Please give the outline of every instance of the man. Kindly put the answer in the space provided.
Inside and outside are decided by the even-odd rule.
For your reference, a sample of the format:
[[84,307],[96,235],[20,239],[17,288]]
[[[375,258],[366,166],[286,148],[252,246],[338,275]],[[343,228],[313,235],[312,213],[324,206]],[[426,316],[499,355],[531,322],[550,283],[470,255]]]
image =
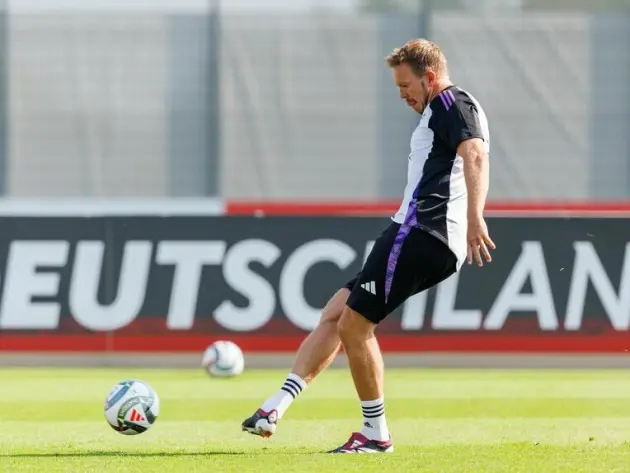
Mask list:
[[402,99],[422,117],[411,138],[408,166],[408,180],[401,205],[390,226],[380,235],[359,274],[334,295],[325,307],[319,324],[305,339],[298,350],[292,370],[279,392],[268,399],[256,413],[242,423],[242,430],[265,437],[271,436],[290,405],[315,377],[332,362],[342,343],[363,411],[363,426],[360,432],[355,432],[345,444],[330,453],[388,453],[394,451],[386,420],[383,387],[383,360],[374,332],[375,327],[390,313],[411,296],[436,285],[460,269],[465,260],[483,267],[483,261],[491,262],[490,249],[495,249],[483,217],[489,178],[489,135],[487,119],[479,103],[467,92],[454,85],[449,78],[446,59],[436,44],[419,38],[394,50],[387,60]]

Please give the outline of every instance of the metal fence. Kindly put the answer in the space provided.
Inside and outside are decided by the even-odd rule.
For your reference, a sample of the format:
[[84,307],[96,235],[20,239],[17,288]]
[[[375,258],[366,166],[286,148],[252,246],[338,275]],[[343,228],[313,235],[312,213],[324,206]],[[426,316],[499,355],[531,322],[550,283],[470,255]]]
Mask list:
[[489,117],[492,137],[492,198],[529,200],[617,198],[630,197],[630,94],[626,85],[630,79],[630,15],[617,11],[555,10],[524,8],[525,2],[447,2],[454,8],[419,8],[361,9],[357,1],[333,2],[262,2],[231,2],[219,11],[213,8],[219,2],[150,0],[118,1],[21,0],[5,7],[2,22],[3,74],[0,78],[0,105],[5,111],[0,133],[5,142],[2,165],[5,196],[218,196],[234,198],[357,200],[400,197],[404,183],[410,134],[418,118],[400,101],[383,58],[394,47],[413,37],[428,36],[443,47],[455,82],[479,98]]

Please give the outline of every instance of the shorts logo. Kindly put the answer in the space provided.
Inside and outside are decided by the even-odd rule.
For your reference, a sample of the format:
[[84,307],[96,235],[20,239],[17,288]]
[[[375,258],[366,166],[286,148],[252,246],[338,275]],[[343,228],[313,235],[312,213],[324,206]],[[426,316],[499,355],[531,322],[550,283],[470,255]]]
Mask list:
[[361,284],[361,287],[367,291],[375,295],[376,295],[375,284],[375,282],[373,281],[369,281],[371,282],[368,282]]

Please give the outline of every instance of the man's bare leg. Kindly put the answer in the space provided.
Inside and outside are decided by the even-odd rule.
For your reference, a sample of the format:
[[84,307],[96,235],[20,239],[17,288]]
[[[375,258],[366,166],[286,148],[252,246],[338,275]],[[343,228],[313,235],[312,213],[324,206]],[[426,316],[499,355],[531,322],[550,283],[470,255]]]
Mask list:
[[319,324],[305,339],[298,350],[291,372],[299,376],[308,384],[322,371],[332,363],[341,345],[338,333],[338,324],[350,292],[347,288],[342,288],[330,300],[323,310]]
[[352,309],[346,308],[341,317],[338,330],[347,358],[357,392],[362,405],[363,417],[363,426],[361,433],[368,439],[384,442],[390,439],[389,432],[385,416],[383,382],[384,374],[384,365],[381,351],[374,333],[376,325],[368,320]]
[[341,345],[338,333],[338,324],[350,291],[343,287],[331,298],[325,307],[318,325],[304,340],[298,349],[292,369],[279,391],[265,401],[261,408],[251,417],[245,420],[242,425],[242,429],[254,434],[269,437],[275,432],[276,422],[283,417],[290,405],[317,375],[332,363]]

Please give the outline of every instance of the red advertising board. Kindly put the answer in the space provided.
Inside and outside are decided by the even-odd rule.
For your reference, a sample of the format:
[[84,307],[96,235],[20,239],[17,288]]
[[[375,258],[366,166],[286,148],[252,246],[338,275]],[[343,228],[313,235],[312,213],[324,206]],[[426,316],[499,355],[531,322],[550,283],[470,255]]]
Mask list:
[[[217,339],[231,339],[247,351],[293,351],[318,321],[319,312],[332,293],[359,270],[375,238],[388,223],[388,217],[397,206],[393,203],[344,205],[227,203],[224,212],[187,211],[185,207],[167,212],[110,212],[103,208],[94,213],[73,211],[0,215],[0,295],[0,351],[198,352]],[[630,349],[630,239],[630,205],[615,204],[559,207],[491,205],[487,217],[497,247],[492,264],[482,268],[465,266],[461,272],[430,291],[413,297],[388,317],[377,330],[381,347],[388,352],[475,352],[622,353]]]

